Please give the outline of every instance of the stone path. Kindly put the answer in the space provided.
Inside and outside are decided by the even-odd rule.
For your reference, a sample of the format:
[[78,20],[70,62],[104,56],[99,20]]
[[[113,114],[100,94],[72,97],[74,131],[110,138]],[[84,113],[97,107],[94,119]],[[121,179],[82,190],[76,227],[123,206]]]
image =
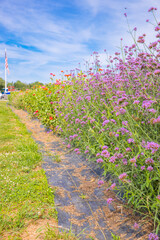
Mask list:
[[[14,111],[26,125],[28,130],[32,132],[32,135],[35,140],[40,146],[41,151],[43,155],[43,161],[42,168],[44,169],[50,185],[56,188],[55,197],[55,202],[58,213],[58,225],[64,229],[70,229],[82,240],[88,240],[92,239],[97,240],[112,240],[111,232],[112,233],[119,236],[121,240],[132,240],[134,239],[143,240],[147,239],[148,231],[152,225],[148,223],[146,224],[143,220],[133,216],[132,211],[126,209],[124,203],[118,199],[114,193],[106,190],[109,184],[106,180],[105,184],[101,187],[98,186],[98,180],[102,179],[102,170],[94,163],[87,162],[85,158],[72,152],[64,146],[62,139],[49,132],[42,126],[38,120],[31,120],[28,114],[21,110],[14,110]],[[133,227],[134,223],[138,221],[141,225],[140,229],[136,230]],[[114,199],[113,203],[108,206],[106,201],[109,197]]]

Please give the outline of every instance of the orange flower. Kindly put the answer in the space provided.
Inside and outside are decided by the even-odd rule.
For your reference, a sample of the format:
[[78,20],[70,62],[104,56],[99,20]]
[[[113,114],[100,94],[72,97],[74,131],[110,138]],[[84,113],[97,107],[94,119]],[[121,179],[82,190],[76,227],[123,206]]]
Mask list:
[[64,76],[68,77],[72,75],[70,74],[65,74]]
[[53,120],[53,117],[51,116],[48,118],[51,120]]
[[62,73],[65,71],[61,70]]

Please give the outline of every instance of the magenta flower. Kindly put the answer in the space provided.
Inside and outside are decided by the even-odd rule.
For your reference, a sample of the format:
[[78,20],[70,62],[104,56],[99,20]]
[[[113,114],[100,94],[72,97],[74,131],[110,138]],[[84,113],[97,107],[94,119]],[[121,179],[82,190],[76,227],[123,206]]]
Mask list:
[[130,138],[126,141],[129,143],[134,143],[135,142],[134,139]]
[[[154,71],[154,73],[155,75],[159,75],[160,73],[160,69],[159,71],[158,69]],[[160,28],[159,29],[160,31]]]
[[147,142],[147,144],[148,145],[144,146],[147,150],[151,150],[152,155],[153,154],[157,151],[158,151],[158,150],[160,146],[158,143],[152,142]]
[[114,183],[110,186],[110,190],[112,190],[116,187],[116,183]]
[[157,8],[152,7],[147,11],[150,12],[154,10],[157,10]]
[[108,149],[108,146],[103,146],[102,148],[103,150]]
[[118,151],[120,149],[117,147],[115,147],[115,151]]
[[108,205],[112,203],[112,201],[115,201],[111,198],[109,198],[108,197],[107,202]]
[[127,159],[124,159],[122,160],[124,165],[127,165],[128,164]]
[[111,157],[110,156],[110,153],[106,150],[104,150],[101,152],[101,156],[103,156],[107,158]]
[[160,195],[159,196],[158,194],[157,199],[160,200]]
[[141,102],[138,100],[136,100],[132,103],[135,104],[139,104]]
[[153,169],[153,167],[152,166],[148,166],[147,170],[150,171],[154,170]]
[[136,158],[135,157],[131,159],[130,160],[131,163],[136,163]]
[[126,148],[126,152],[128,152],[132,151],[131,148]]
[[109,163],[110,162],[114,163],[116,161],[116,157],[115,156],[111,156],[113,157],[110,157]]
[[74,149],[75,152],[78,152],[79,150],[79,148]]
[[102,124],[103,128],[108,122],[109,124],[109,120],[105,120]]
[[98,160],[97,158],[97,163],[102,163],[103,161],[102,157],[101,159],[100,157]]
[[98,183],[99,187],[100,186],[104,184],[104,181],[103,180],[99,180]]
[[145,166],[141,166],[141,167],[142,172],[145,168]]
[[150,233],[148,237],[149,237],[148,240],[159,240],[158,234],[157,236],[155,233]]
[[139,223],[138,225],[135,221],[133,228],[134,226],[134,229],[137,229],[135,230],[139,229]]
[[154,162],[155,161],[151,158],[152,159],[146,159],[145,162],[147,164],[151,164],[149,163],[153,164]]
[[123,181],[127,176],[127,174],[125,172],[119,175],[119,179]]
[[86,150],[85,153],[86,154],[90,151],[88,150]]

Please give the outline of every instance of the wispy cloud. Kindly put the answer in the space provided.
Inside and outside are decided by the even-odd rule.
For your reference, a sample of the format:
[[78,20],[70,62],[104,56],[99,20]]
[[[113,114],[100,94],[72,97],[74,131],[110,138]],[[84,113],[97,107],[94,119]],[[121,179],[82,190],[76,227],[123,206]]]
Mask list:
[[[100,51],[103,60],[103,50],[107,48],[107,52],[112,54],[120,44],[120,38],[123,37],[125,43],[131,44],[131,40],[127,32],[127,27],[126,20],[123,14],[127,11],[131,28],[138,27],[137,34],[147,33],[149,41],[152,40],[153,32],[151,30],[152,26],[144,22],[148,18],[147,10],[153,3],[151,0],[137,0],[133,1],[125,0],[115,0],[114,3],[108,0],[73,0],[72,2],[68,0],[54,1],[56,0],[22,0],[1,0],[0,11],[0,29],[1,33],[0,40],[0,71],[2,78],[4,74],[4,59],[3,54],[5,46],[7,49],[9,65],[11,74],[8,78],[12,81],[19,79],[23,81],[28,82],[39,80],[45,82],[49,81],[49,73],[53,72],[57,74],[61,69],[72,69],[78,66],[78,63],[89,58],[93,51]],[[159,0],[155,0],[153,5],[160,9],[160,4]]]

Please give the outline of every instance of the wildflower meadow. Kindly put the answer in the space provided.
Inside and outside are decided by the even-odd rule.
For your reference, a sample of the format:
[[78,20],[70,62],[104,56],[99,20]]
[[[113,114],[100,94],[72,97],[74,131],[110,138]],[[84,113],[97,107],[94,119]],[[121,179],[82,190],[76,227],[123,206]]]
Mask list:
[[[68,148],[73,149],[76,153],[85,155],[87,161],[93,161],[97,163],[99,167],[104,169],[104,177],[109,171],[117,180],[112,182],[108,191],[119,190],[124,192],[123,196],[130,205],[144,217],[153,219],[154,231],[150,234],[149,239],[158,239],[157,235],[160,227],[160,186],[159,182],[160,178],[160,23],[155,20],[155,24],[153,24],[155,35],[153,42],[146,44],[145,38],[145,34],[135,38],[136,27],[129,32],[133,37],[133,44],[130,46],[123,46],[123,40],[121,40],[122,46],[121,51],[115,52],[114,56],[109,57],[106,67],[102,67],[98,59],[98,53],[94,52],[95,62],[84,73],[80,70],[63,76],[61,80],[23,92],[12,94],[10,98],[12,103],[16,106],[27,110],[32,116],[37,118],[52,131],[56,132],[62,136]],[[155,16],[156,8],[150,8],[149,12]],[[56,77],[52,73],[51,78]],[[109,203],[114,199],[108,199]]]

